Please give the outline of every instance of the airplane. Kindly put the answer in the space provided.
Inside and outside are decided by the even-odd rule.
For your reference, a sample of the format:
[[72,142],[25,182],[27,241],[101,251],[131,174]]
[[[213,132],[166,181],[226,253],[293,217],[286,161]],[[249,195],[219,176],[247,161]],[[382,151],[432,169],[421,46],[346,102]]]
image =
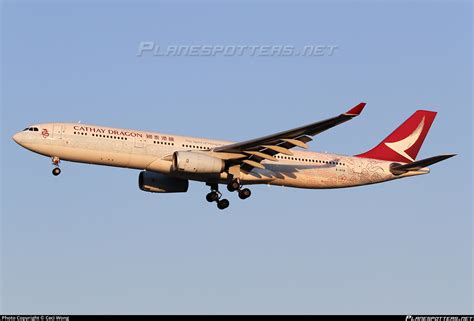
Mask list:
[[51,158],[54,166],[52,173],[55,177],[61,173],[59,166],[61,160],[81,163],[140,169],[138,184],[141,190],[154,193],[176,193],[188,191],[189,181],[205,182],[211,190],[206,196],[206,201],[217,203],[217,207],[222,210],[229,206],[229,201],[223,198],[218,184],[226,184],[229,192],[237,192],[240,199],[247,199],[252,195],[248,185],[263,184],[310,189],[327,189],[353,187],[383,182],[430,173],[428,166],[457,155],[447,154],[416,160],[417,155],[437,113],[433,111],[418,110],[381,142],[369,151],[352,156],[304,151],[314,136],[360,115],[366,104],[362,102],[340,115],[307,125],[266,136],[241,142],[232,142],[174,135],[155,132],[123,129],[76,123],[48,123],[33,125],[14,135],[13,140],[26,149]]

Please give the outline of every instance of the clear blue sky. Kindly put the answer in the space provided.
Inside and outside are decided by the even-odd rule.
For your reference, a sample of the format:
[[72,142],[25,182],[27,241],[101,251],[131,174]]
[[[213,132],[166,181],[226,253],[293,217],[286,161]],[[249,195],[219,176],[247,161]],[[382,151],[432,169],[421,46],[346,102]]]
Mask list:
[[[329,2],[301,3],[285,2],[173,3],[68,1],[34,2],[8,1],[2,3],[2,112],[1,313],[467,313],[472,312],[472,3],[468,2]],[[208,190],[202,183],[191,183],[188,194],[156,195],[138,190],[138,171],[63,162],[61,177],[52,177],[50,159],[28,152],[10,140],[13,134],[30,124],[44,122],[81,122],[230,140],[245,140],[336,115],[361,101],[368,102],[363,116],[320,135],[311,144],[311,150],[353,154],[370,149],[417,109],[431,109],[440,112],[418,157],[458,152],[459,156],[434,166],[430,175],[365,187],[339,190],[302,190],[264,186],[254,187],[252,198],[242,201],[230,194],[231,207],[223,213],[203,199]],[[334,56],[314,57],[136,57],[139,41],[154,41],[160,44],[283,45],[329,44],[339,46]]]

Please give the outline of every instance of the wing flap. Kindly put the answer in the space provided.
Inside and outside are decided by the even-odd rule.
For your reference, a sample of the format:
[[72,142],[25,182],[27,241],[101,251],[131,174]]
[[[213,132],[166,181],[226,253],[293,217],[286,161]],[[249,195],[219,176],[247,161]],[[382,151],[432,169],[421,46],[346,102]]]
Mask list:
[[264,148],[272,150],[278,153],[284,154],[290,156],[294,155],[293,154],[290,150],[284,147],[277,145],[262,145]]
[[251,166],[256,168],[265,169],[265,167],[260,163],[249,159],[245,159],[244,161],[243,159],[243,163]]
[[268,154],[262,153],[264,152],[256,151],[244,151],[244,153],[251,155],[253,155],[263,159],[266,159],[272,161],[279,161],[276,158]]
[[308,145],[305,143],[297,139],[282,139],[282,141],[289,143],[297,147],[302,147],[300,148],[308,149]]

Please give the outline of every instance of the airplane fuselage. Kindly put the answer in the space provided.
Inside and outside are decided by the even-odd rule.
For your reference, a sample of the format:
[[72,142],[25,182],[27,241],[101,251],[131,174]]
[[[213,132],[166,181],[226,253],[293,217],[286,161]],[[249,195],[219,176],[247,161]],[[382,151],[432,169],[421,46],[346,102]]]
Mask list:
[[[230,144],[233,142],[173,135],[154,132],[130,130],[82,124],[64,123],[47,123],[31,126],[36,130],[25,130],[15,135],[14,140],[27,149],[45,156],[54,157],[67,161],[144,170],[195,181],[225,183],[229,180],[227,172],[215,174],[184,173],[173,170],[172,163],[173,152],[184,151],[202,152],[212,156],[214,148]],[[298,150],[293,150],[293,156],[281,154],[274,155],[278,162],[264,160],[262,163],[266,169],[254,168],[251,172],[241,174],[240,180],[243,185],[256,184],[268,184],[272,185],[314,189],[350,187],[378,183],[403,177],[429,173],[428,167],[400,175],[393,175],[390,170],[390,166],[393,162],[374,159]]]

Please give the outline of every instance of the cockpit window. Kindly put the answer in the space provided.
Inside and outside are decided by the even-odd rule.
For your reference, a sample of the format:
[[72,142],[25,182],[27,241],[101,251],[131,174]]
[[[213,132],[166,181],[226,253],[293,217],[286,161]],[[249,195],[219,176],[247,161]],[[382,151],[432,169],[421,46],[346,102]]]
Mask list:
[[35,127],[34,126],[34,131],[39,131],[39,129]]
[[30,128],[26,128],[22,131],[28,131],[29,129]]
[[35,127],[28,127],[30,128],[26,128],[22,131],[39,131],[39,129]]

